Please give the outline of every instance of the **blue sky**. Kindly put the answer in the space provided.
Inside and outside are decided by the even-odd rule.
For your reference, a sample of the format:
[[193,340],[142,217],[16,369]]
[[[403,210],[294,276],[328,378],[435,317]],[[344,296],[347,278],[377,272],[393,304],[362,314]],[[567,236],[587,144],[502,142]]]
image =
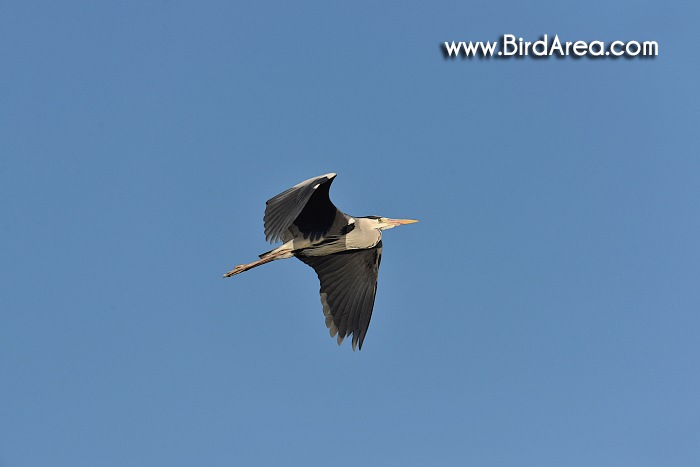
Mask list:
[[[700,247],[699,66],[696,57],[698,7],[691,2],[411,2],[292,2],[5,2],[0,5],[0,165],[0,283],[0,465],[452,465],[547,466],[696,465],[700,456]],[[422,222],[386,232],[375,312],[361,353],[335,344],[325,329],[315,272],[297,260],[279,261],[225,281],[220,274],[270,248],[261,232],[264,201],[303,179],[337,171],[331,198],[348,214],[416,218]],[[660,54],[656,59],[445,60],[439,48],[444,40],[494,40],[507,32],[533,40],[546,33],[567,40],[657,40]]]

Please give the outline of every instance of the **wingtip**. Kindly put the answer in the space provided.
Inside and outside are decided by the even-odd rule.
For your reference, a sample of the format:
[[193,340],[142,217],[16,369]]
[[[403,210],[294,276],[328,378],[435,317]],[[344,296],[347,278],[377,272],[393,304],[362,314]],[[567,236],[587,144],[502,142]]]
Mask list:
[[353,352],[356,350],[362,350],[362,341],[365,339],[360,339],[358,335],[357,339],[353,334],[352,339],[352,348]]

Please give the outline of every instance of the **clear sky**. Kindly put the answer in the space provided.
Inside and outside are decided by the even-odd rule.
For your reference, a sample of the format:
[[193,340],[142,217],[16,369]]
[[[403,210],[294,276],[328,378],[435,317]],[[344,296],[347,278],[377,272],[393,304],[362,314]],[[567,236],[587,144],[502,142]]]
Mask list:
[[[697,26],[700,13],[695,2],[520,2],[188,2],[168,0],[157,2],[1,2],[0,7],[0,288],[0,466],[146,465],[151,466],[231,465],[684,466],[700,463],[700,104]],[[414,218],[422,222],[386,232],[375,312],[361,353],[335,344],[326,331],[314,271],[295,259],[279,261],[224,281],[221,274],[271,248],[263,239],[264,201],[303,179],[337,171],[331,198],[348,214]],[[656,40],[660,55],[654,59],[445,60],[441,42],[456,40],[493,41],[508,33],[533,41],[544,33],[566,40]]]

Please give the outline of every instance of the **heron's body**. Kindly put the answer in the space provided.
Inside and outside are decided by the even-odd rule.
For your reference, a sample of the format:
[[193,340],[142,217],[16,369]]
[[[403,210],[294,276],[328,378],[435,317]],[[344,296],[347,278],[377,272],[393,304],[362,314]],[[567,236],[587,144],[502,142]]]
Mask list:
[[313,268],[321,281],[320,295],[327,326],[332,336],[338,335],[338,343],[352,334],[353,350],[359,344],[360,350],[367,331],[373,308],[382,248],[382,231],[403,224],[417,222],[413,220],[383,218],[375,216],[363,217],[352,217],[338,210],[329,199],[329,188],[336,174],[330,173],[300,183],[267,201],[264,219],[266,238],[272,242],[283,241],[282,245],[260,256],[258,261],[238,266],[223,277],[229,277],[275,260],[296,257]]
[[373,248],[381,242],[382,235],[381,231],[375,228],[376,223],[364,218],[355,218],[348,216],[346,222],[338,232],[330,232],[319,239],[313,240],[301,236],[291,239],[270,253],[283,250],[297,252],[294,256],[324,256],[351,250],[357,250]]

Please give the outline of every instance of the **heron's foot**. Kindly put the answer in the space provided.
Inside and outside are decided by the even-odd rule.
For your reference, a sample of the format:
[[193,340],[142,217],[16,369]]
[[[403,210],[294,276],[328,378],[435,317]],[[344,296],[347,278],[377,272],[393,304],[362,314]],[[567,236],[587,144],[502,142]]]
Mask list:
[[245,271],[246,270],[245,265],[238,265],[232,270],[223,275],[223,278],[227,278]]

